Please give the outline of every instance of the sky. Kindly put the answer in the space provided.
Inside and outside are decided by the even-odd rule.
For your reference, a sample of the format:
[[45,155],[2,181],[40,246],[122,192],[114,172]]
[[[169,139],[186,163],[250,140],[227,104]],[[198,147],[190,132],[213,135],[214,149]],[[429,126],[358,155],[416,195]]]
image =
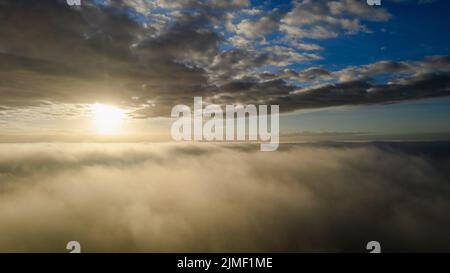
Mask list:
[[129,140],[158,140],[167,138],[172,120],[168,118],[172,107],[178,104],[193,105],[193,96],[202,96],[205,103],[226,104],[279,104],[281,113],[281,134],[337,132],[385,134],[400,134],[413,138],[421,134],[447,134],[450,120],[450,38],[448,34],[450,2],[439,0],[384,0],[379,8],[358,0],[320,1],[178,0],[174,1],[160,0],[83,0],[81,7],[69,7],[65,1],[0,0],[0,141],[29,140],[49,141],[102,138],[107,137],[98,125],[98,108],[107,110],[102,114],[120,116],[117,133]]
[[[448,252],[450,248],[450,140],[450,60],[448,27],[450,2],[446,0],[382,0],[382,6],[368,6],[366,1],[352,0],[327,1],[317,0],[253,1],[245,0],[81,0],[81,6],[69,6],[65,0],[0,0],[0,235],[0,252],[66,252],[67,241],[79,241],[83,252],[364,252],[367,242],[376,240],[381,243],[383,252]],[[171,109],[180,104],[192,106],[196,96],[201,96],[205,104],[280,105],[280,144],[273,153],[261,152],[261,143],[211,143],[171,142]]]

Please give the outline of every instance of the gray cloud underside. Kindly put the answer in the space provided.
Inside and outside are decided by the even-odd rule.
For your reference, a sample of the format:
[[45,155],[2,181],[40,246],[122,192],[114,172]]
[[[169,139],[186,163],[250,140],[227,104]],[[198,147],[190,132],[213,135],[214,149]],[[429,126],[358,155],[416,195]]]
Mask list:
[[[119,11],[130,5],[137,10],[145,9],[146,1],[110,1],[108,6],[97,6],[86,4],[80,9],[71,9],[62,1],[1,0],[0,5],[0,104],[2,108],[35,106],[44,103],[79,103],[110,102],[136,109],[133,116],[140,117],[168,116],[172,107],[178,103],[191,104],[193,95],[203,96],[206,101],[216,103],[235,103],[280,104],[281,111],[334,106],[394,102],[415,99],[448,96],[450,79],[449,58],[445,56],[437,56],[415,62],[385,62],[350,68],[339,71],[326,71],[320,68],[313,68],[303,71],[286,71],[282,69],[277,73],[257,72],[260,67],[270,66],[282,68],[290,64],[318,59],[320,56],[307,50],[301,51],[285,46],[272,46],[263,51],[245,47],[237,47],[221,52],[218,46],[225,41],[217,26],[224,26],[230,13],[244,5],[247,1],[217,2],[187,1],[157,2],[168,8],[188,7],[198,12],[185,14],[182,9],[172,13],[170,20],[161,15],[154,16],[148,24],[137,23]],[[344,1],[349,11],[344,14],[340,5],[319,5],[322,11],[332,15],[326,23],[308,13],[311,18],[303,17],[305,21],[294,21],[296,12],[309,12],[306,8],[300,11],[297,5],[291,13],[281,14],[274,12],[270,20],[275,20],[278,30],[283,25],[291,27],[318,23],[329,28],[353,26],[344,20],[349,16],[358,22],[364,18],[371,21],[385,21],[391,16],[383,10],[375,14],[367,14],[367,10],[351,1]],[[377,68],[392,74],[392,83],[378,83],[370,78],[380,72]],[[302,83],[305,88],[300,88],[291,81]],[[355,30],[361,31],[361,25],[354,25]],[[286,33],[291,40],[296,34]]]
[[372,240],[382,241],[384,251],[448,251],[450,247],[448,210],[450,210],[449,155],[443,152],[447,146],[436,146],[431,155],[423,156],[423,150],[411,144],[404,150],[394,146],[352,145],[283,145],[280,150],[269,157],[258,151],[258,146],[239,146],[162,144],[1,144],[0,173],[0,251],[64,251],[68,240],[80,240],[84,251],[351,251],[365,251],[365,242]]

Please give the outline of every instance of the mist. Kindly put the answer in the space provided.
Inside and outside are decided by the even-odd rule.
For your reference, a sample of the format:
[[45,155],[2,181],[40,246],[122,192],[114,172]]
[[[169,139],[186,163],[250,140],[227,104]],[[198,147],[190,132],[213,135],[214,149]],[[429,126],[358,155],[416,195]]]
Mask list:
[[282,144],[277,152],[262,153],[257,145],[185,144],[136,144],[41,143],[23,144],[0,144],[0,252],[66,252],[65,246],[68,241],[80,241],[83,252],[354,252],[364,252],[367,241],[377,240],[381,243],[383,251],[450,251],[450,212],[449,157],[423,154],[411,148],[399,149],[391,145],[355,144]]

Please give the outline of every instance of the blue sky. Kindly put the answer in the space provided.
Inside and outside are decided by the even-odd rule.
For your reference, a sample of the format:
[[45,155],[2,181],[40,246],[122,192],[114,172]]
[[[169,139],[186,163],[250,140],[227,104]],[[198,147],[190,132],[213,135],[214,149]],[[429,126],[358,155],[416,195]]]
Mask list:
[[450,25],[450,17],[448,13],[450,9],[450,1],[439,1],[429,4],[414,4],[410,3],[394,4],[386,1],[382,3],[394,17],[387,22],[379,23],[367,23],[370,28],[374,29],[373,33],[367,34],[344,36],[319,43],[326,49],[324,53],[325,59],[319,63],[328,67],[340,67],[350,65],[359,65],[374,62],[380,60],[417,60],[430,55],[448,55],[450,51],[450,35],[448,35],[448,28]]
[[[418,60],[431,55],[450,55],[450,35],[449,31],[450,23],[450,1],[436,1],[430,4],[415,4],[411,3],[395,4],[386,1],[382,4],[393,14],[393,18],[388,22],[381,24],[373,23],[368,26],[376,30],[372,33],[345,37],[325,41],[318,43],[325,48],[323,55],[325,59],[316,62],[331,69],[337,69],[350,65],[359,65],[382,60]],[[358,107],[343,111],[335,110],[296,115],[287,119],[288,127],[314,131],[353,131],[391,133],[401,134],[403,133],[450,132],[450,99],[435,99],[419,102],[406,102],[402,104]]]
[[283,117],[283,130],[290,133],[307,131],[308,132],[350,132],[367,133],[390,134],[410,134],[413,139],[416,134],[437,133],[449,133],[448,124],[450,124],[450,99],[432,99],[398,104],[380,105],[356,107],[341,109],[334,108],[296,114],[290,115]]
[[[431,3],[414,3],[414,1],[407,1],[403,3],[394,3],[387,1],[383,1],[383,6],[394,16],[387,22],[367,22],[368,27],[374,32],[355,35],[344,35],[334,39],[314,41],[325,49],[321,53],[323,59],[311,62],[314,64],[332,70],[337,70],[350,66],[357,66],[384,60],[419,60],[432,55],[450,55],[450,37],[449,33],[450,19],[450,1],[435,1]],[[335,108],[289,115],[284,120],[284,130],[292,132],[299,131],[344,131],[371,132],[393,134],[409,134],[437,132],[450,132],[448,128],[450,121],[450,99],[445,98],[420,101],[407,102],[396,104]],[[296,69],[307,68],[309,64],[296,64],[291,67]],[[280,1],[282,5],[290,6],[290,1]],[[265,6],[269,9],[275,8],[279,5],[273,4]]]

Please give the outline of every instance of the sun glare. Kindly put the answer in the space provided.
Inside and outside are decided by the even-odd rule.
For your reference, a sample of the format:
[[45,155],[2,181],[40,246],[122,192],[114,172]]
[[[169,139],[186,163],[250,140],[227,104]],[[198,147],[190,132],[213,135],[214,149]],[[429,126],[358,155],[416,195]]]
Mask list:
[[125,116],[125,111],[116,107],[97,103],[92,105],[92,115],[94,127],[97,134],[108,135],[112,135],[119,134],[121,130],[122,123]]

